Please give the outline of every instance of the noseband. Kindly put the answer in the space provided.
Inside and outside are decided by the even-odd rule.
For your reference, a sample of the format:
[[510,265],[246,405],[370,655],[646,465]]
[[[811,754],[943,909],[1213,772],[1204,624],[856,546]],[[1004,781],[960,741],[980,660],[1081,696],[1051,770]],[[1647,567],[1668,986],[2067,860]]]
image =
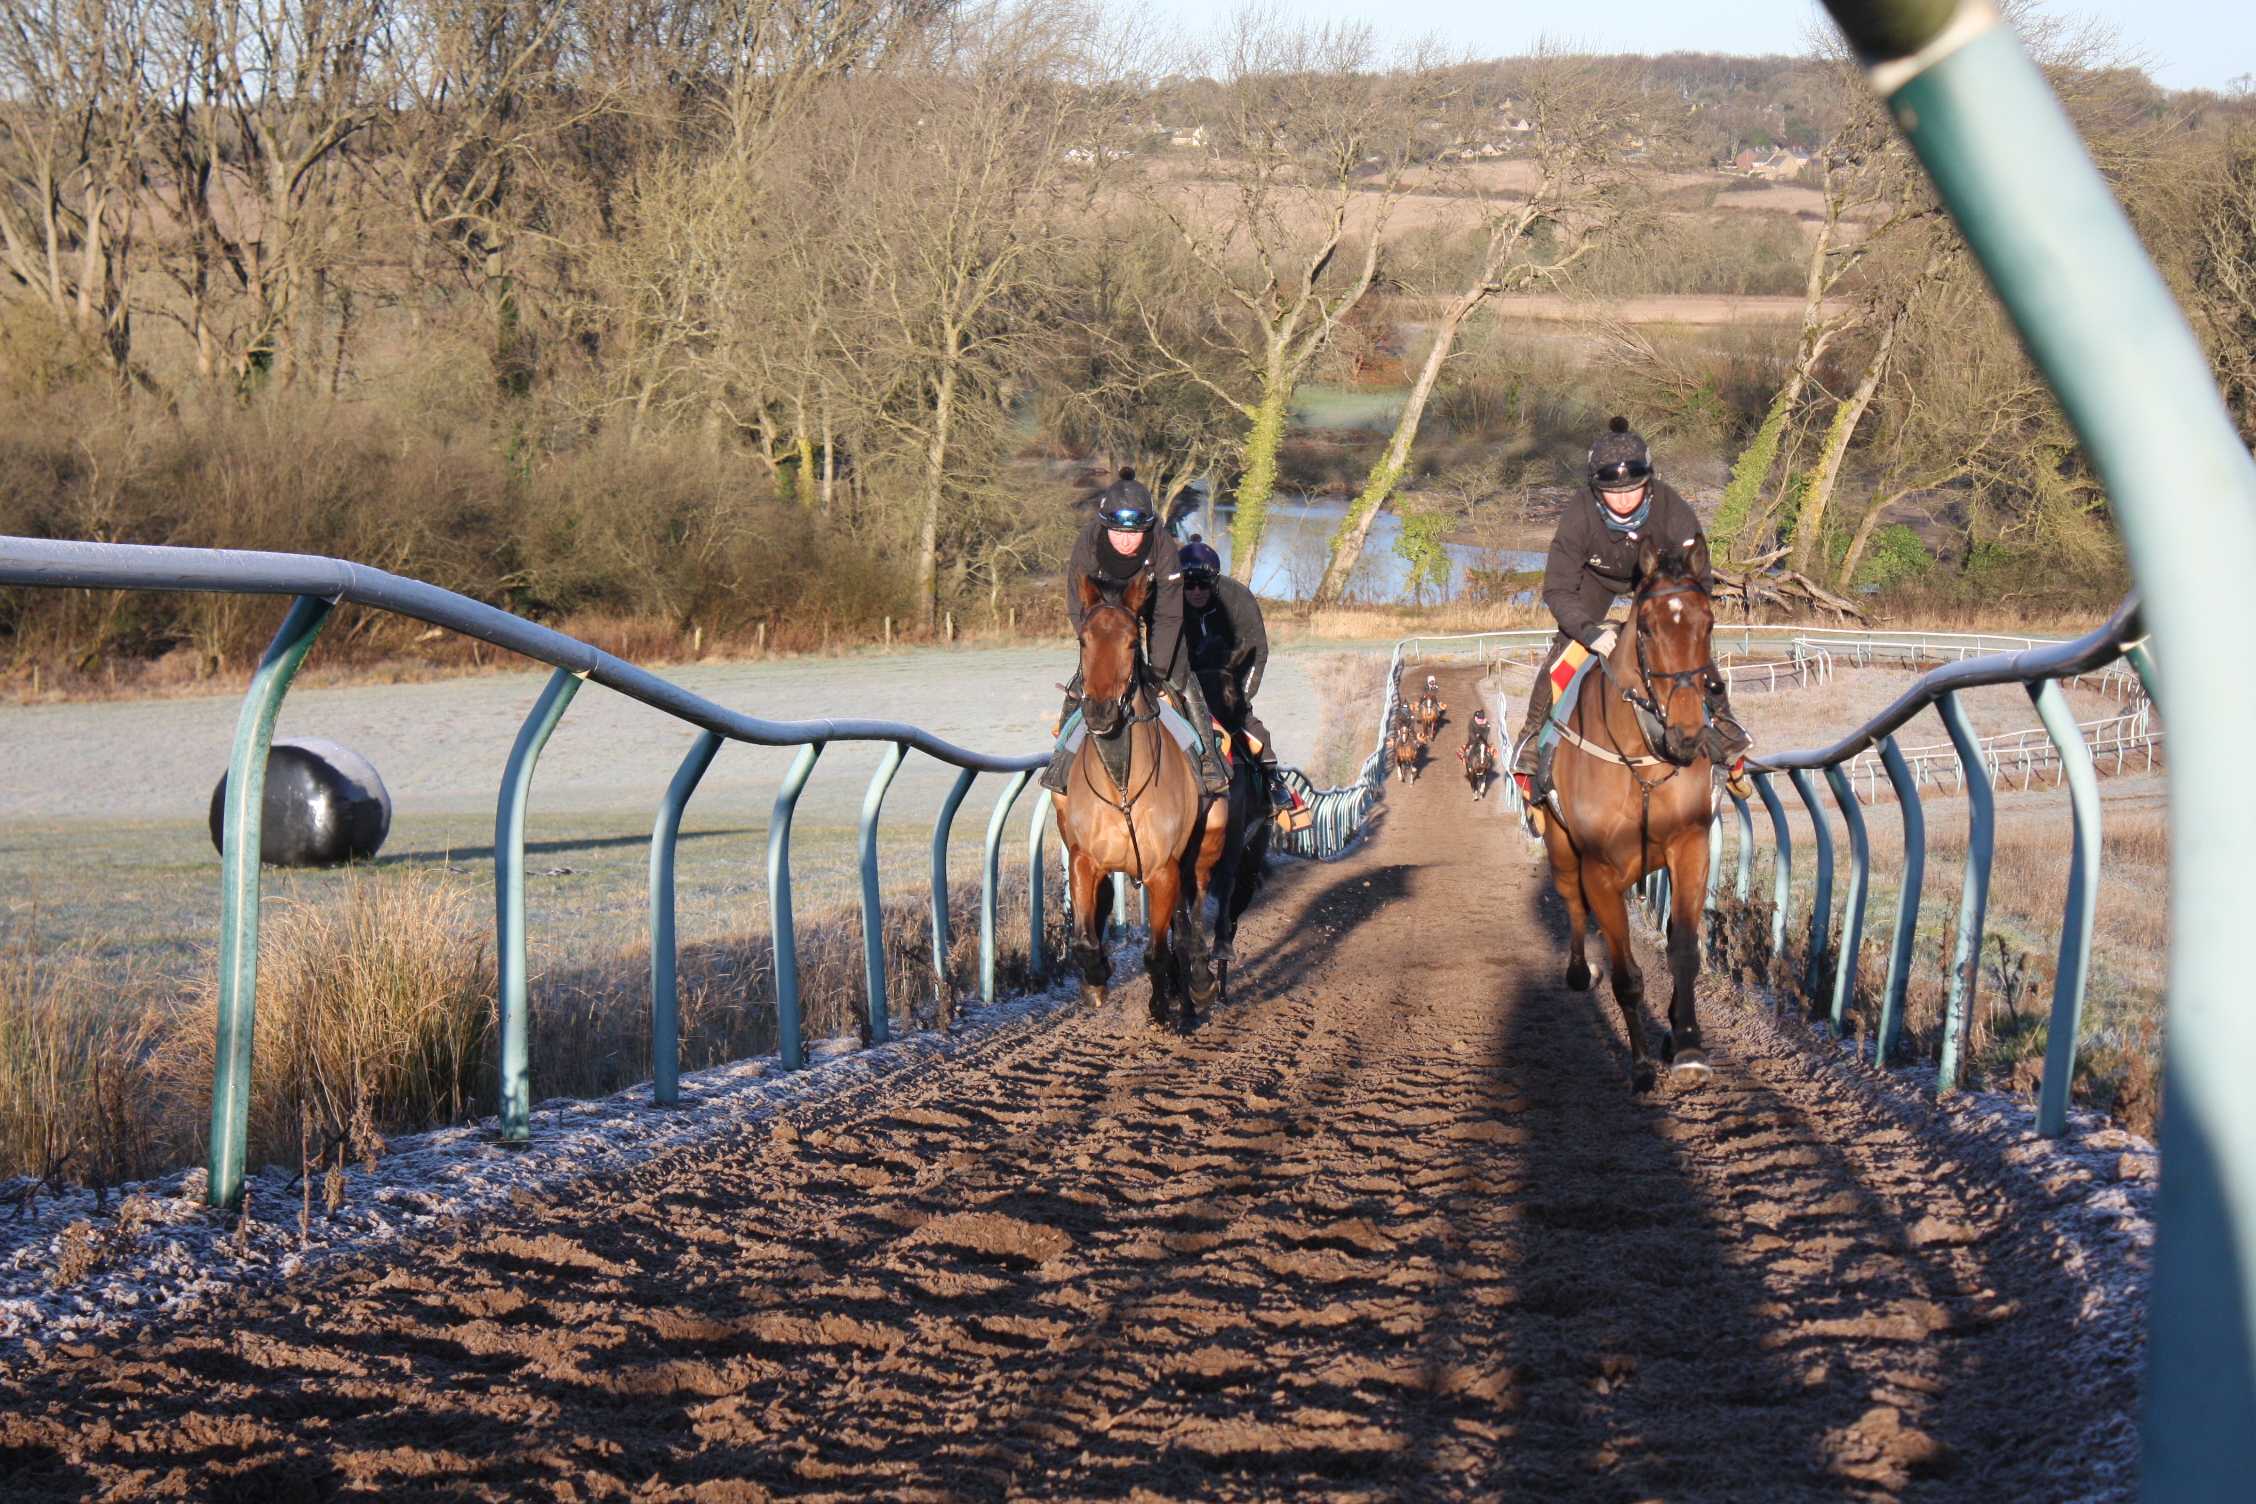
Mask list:
[[[1639,593],[1633,606],[1632,628],[1643,694],[1615,679],[1624,699],[1633,707],[1649,746],[1657,754],[1679,767],[1687,766],[1701,756],[1714,724],[1714,701],[1725,692],[1726,685],[1712,657],[1688,670],[1656,672],[1649,667],[1642,607],[1648,601],[1679,594],[1694,594],[1708,600],[1708,591],[1689,581]],[[1700,693],[1701,729],[1689,733],[1668,723],[1663,701],[1682,691],[1696,688]],[[1655,690],[1656,680],[1668,687],[1660,692]],[[1609,678],[1613,678],[1610,662],[1607,666]]]

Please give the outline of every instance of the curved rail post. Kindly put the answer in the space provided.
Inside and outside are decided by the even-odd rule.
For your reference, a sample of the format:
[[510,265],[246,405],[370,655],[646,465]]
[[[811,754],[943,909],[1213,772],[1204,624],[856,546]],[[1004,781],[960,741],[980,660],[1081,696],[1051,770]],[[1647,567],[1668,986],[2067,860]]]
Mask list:
[[2098,868],[2101,855],[2101,802],[2092,757],[2068,704],[2056,681],[2029,686],[2039,714],[2060,753],[2073,808],[2073,851],[2036,1124],[2039,1135],[2057,1137],[2065,1131],[2070,1089],[2079,1040],[2096,913]]
[[1784,807],[1767,773],[1752,773],[1757,790],[1769,814],[1773,829],[1775,852],[1771,933],[1771,950],[1774,960],[1783,957],[1790,916],[1792,871],[1792,843]]
[[1983,759],[1978,738],[1955,691],[1945,691],[1936,703],[1958,756],[1969,803],[1969,835],[1958,932],[1953,955],[1937,1084],[1938,1094],[1947,1094],[1958,1088],[1968,1030],[1977,997],[1987,895],[1994,841],[1994,797],[1988,765]]
[[1869,884],[1870,858],[1867,829],[1860,807],[1847,776],[1838,763],[1826,768],[1826,777],[1849,832],[1851,868],[1829,1012],[1832,1031],[1837,1037],[1846,1031],[1847,1011],[1853,1000]]
[[1054,809],[1050,798],[1037,796],[1028,835],[1029,929],[1029,976],[1031,984],[1040,985],[1046,977],[1047,967],[1044,939],[1044,841],[1047,823]]
[[953,986],[948,959],[951,942],[949,909],[948,848],[953,819],[977,776],[976,770],[962,768],[935,820],[931,850],[932,934],[936,1021],[945,1028],[953,1011]]
[[1751,810],[1747,800],[1737,795],[1731,795],[1739,822],[1734,897],[1742,903],[1750,898],[1752,885],[1754,844],[1754,825]]
[[297,596],[254,673],[238,716],[223,805],[222,904],[214,1075],[207,1168],[207,1205],[232,1208],[240,1199],[245,1171],[255,1023],[265,775],[274,726],[288,689],[333,608],[329,599]]
[[724,741],[716,731],[700,731],[669,785],[655,820],[650,856],[649,905],[651,960],[652,1097],[656,1106],[678,1105],[680,1063],[675,890],[675,856],[680,826],[687,803]]
[[500,1027],[499,1134],[504,1144],[521,1145],[530,1142],[528,971],[524,880],[524,826],[532,772],[546,743],[582,682],[569,668],[555,669],[523,722],[506,765],[498,797],[494,847],[497,912],[496,957],[498,971]]
[[1813,909],[1810,917],[1805,983],[1806,996],[1813,1004],[1821,995],[1830,938],[1833,877],[1833,835],[1807,769],[1795,768],[1789,775],[1811,818],[1817,855]]
[[1881,742],[1882,760],[1899,804],[1902,825],[1903,869],[1892,940],[1889,970],[1875,1042],[1874,1064],[1884,1066],[1895,1056],[1900,1040],[1909,977],[1916,940],[1917,922],[1924,872],[1924,816],[1916,779],[1891,734]]
[[769,885],[780,1059],[784,1070],[797,1070],[804,1065],[801,1007],[789,859],[790,831],[797,800],[826,744],[818,741],[803,745],[779,789],[771,814],[767,867]]
[[[1708,863],[1702,909],[1702,926],[1704,933],[1709,927],[1705,917],[1717,911],[1717,894],[1723,847],[1723,829],[1721,820],[1715,817],[1717,812],[1711,809],[1708,840]],[[1703,933],[1702,954],[1707,952],[1707,935]]]
[[992,1005],[996,995],[998,893],[1000,873],[1000,849],[1009,814],[1032,775],[1032,770],[1024,770],[1013,775],[998,798],[987,832],[983,851],[981,927],[981,1002]]
[[866,1039],[871,1044],[884,1044],[890,1040],[889,1006],[885,973],[883,921],[878,858],[878,828],[883,800],[907,753],[906,743],[891,743],[871,778],[862,807],[859,834],[859,856],[866,1001]]

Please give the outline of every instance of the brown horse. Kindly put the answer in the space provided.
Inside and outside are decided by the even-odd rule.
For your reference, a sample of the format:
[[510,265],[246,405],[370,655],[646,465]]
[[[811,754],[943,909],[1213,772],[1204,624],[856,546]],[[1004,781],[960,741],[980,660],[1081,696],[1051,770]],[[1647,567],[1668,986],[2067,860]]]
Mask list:
[[1415,781],[1425,743],[1411,717],[1406,714],[1399,714],[1390,741],[1390,749],[1398,783],[1410,783]]
[[1085,578],[1080,585],[1085,614],[1081,640],[1082,715],[1088,732],[1072,764],[1068,794],[1052,795],[1070,866],[1074,958],[1083,973],[1083,1001],[1102,1005],[1112,971],[1103,938],[1112,896],[1111,873],[1124,873],[1142,884],[1149,900],[1150,934],[1144,961],[1152,984],[1148,1015],[1156,1026],[1169,1022],[1171,1000],[1182,994],[1184,1030],[1195,1024],[1197,1006],[1211,1004],[1220,990],[1197,910],[1228,833],[1228,801],[1205,800],[1192,759],[1160,722],[1158,680],[1142,656],[1140,615],[1149,584],[1140,576],[1116,591]]
[[1474,802],[1479,802],[1484,795],[1486,784],[1494,768],[1494,748],[1486,732],[1471,733],[1460,753],[1468,783],[1472,790]]
[[1436,681],[1429,675],[1426,686],[1415,706],[1415,715],[1417,736],[1421,745],[1430,744],[1439,728],[1446,705],[1440,698]]
[[1708,709],[1722,682],[1711,655],[1712,608],[1702,581],[1709,574],[1706,543],[1664,550],[1649,539],[1644,546],[1630,623],[1601,669],[1586,680],[1555,754],[1553,781],[1560,818],[1546,821],[1544,835],[1556,888],[1566,906],[1572,945],[1565,985],[1579,992],[1593,982],[1584,952],[1587,917],[1594,913],[1607,942],[1616,997],[1630,1038],[1633,1090],[1651,1090],[1656,1074],[1646,1043],[1643,978],[1631,949],[1625,891],[1646,874],[1666,868],[1673,888],[1667,950],[1673,982],[1669,1029],[1662,1032],[1661,1055],[1678,1082],[1696,1086],[1710,1075],[1693,1004],[1713,807],[1711,768],[1721,745]]

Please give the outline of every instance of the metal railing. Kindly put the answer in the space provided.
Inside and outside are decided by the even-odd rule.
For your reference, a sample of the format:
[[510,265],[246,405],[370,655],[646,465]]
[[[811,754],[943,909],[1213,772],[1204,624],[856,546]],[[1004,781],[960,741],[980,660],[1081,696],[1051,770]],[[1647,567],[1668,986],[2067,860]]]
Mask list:
[[[1928,672],[1883,712],[1828,748],[1761,755],[1747,764],[1770,819],[1775,849],[1770,950],[1781,959],[1787,950],[1792,897],[1793,851],[1788,819],[1772,779],[1785,772],[1809,816],[1816,847],[1814,899],[1807,921],[1807,982],[1812,996],[1829,996],[1828,1019],[1836,1034],[1844,1030],[1858,972],[1871,855],[1853,777],[1860,759],[1878,758],[1901,807],[1903,864],[1894,937],[1873,1048],[1875,1064],[1885,1065],[1898,1053],[1924,874],[1925,824],[1919,791],[1921,779],[1894,734],[1928,706],[1937,709],[1960,768],[1984,767],[1987,777],[1960,780],[1970,810],[1966,866],[1941,1045],[1937,1090],[1948,1093],[1958,1085],[1977,989],[1994,829],[1993,766],[1983,739],[1976,737],[1958,693],[1973,687],[2017,683],[2027,686],[2072,799],[2074,848],[2037,1117],[2038,1132],[2051,1137],[2063,1132],[2085,994],[2096,898],[2101,809],[2091,745],[2069,711],[2059,683],[2126,656],[2142,678],[2149,675],[2135,596],[2096,631],[2074,641],[1961,660]],[[1851,838],[1850,893],[1838,944],[1832,944],[1834,848],[1828,819],[1809,774],[1822,771]],[[1740,832],[1737,897],[1749,894],[1754,824],[1747,800],[1734,798]],[[1714,906],[1719,864],[1711,862],[1708,904]],[[1720,820],[1710,850],[1720,848]]]
[[[653,828],[649,880],[653,1101],[678,1104],[679,1038],[673,859],[684,809],[724,741],[800,749],[778,791],[769,828],[767,864],[781,1064],[791,1070],[804,1064],[790,860],[791,823],[797,801],[825,747],[840,741],[887,745],[862,804],[858,844],[868,1032],[873,1044],[891,1037],[883,953],[877,834],[886,791],[911,751],[961,770],[934,821],[931,850],[931,944],[941,1002],[951,999],[948,846],[954,816],[980,773],[1009,775],[986,829],[982,868],[980,997],[995,1000],[1000,847],[1011,809],[1049,750],[1012,757],[970,752],[906,723],[877,719],[767,720],[732,711],[576,639],[439,587],[324,557],[0,537],[0,585],[119,590],[187,590],[294,596],[294,601],[253,677],[235,728],[222,817],[222,901],[218,1021],[207,1196],[214,1206],[232,1206],[241,1195],[247,1139],[257,967],[263,789],[272,730],[290,684],[336,604],[347,601],[447,628],[555,667],[518,733],[500,782],[495,839],[500,1045],[499,1133],[503,1143],[524,1144],[531,1138],[524,834],[531,781],[540,753],[583,682],[598,683],[701,729],[662,798]],[[1030,970],[1042,974],[1044,799],[1028,825]]]

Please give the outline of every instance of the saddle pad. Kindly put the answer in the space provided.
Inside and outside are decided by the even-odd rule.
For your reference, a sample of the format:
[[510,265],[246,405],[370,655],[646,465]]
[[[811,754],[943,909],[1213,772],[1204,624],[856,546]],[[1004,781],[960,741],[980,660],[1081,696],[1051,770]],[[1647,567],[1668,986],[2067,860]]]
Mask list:
[[1573,710],[1585,681],[1599,660],[1580,641],[1571,641],[1549,672],[1555,690],[1553,703],[1539,734],[1538,747],[1547,748],[1558,742],[1560,730]]

